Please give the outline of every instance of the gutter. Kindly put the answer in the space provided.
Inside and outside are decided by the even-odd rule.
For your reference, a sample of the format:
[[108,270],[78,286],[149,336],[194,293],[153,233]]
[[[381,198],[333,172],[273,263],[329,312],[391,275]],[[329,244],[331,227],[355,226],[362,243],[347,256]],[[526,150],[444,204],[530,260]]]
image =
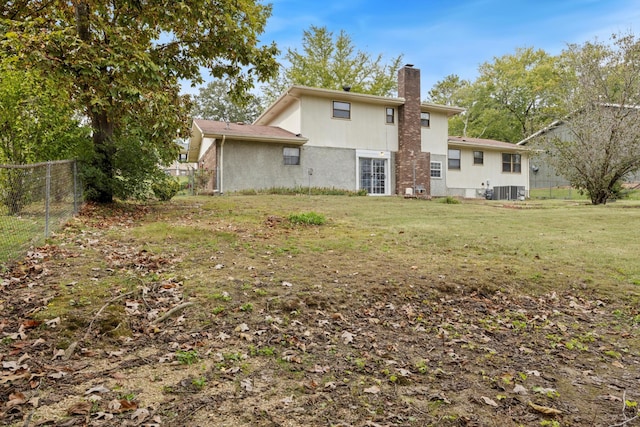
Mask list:
[[219,167],[220,173],[219,192],[221,196],[223,193],[223,185],[224,181],[223,179],[224,173],[223,175],[224,167],[223,169],[224,161],[224,144],[226,139],[226,135],[222,135],[222,138],[220,148],[220,169]]

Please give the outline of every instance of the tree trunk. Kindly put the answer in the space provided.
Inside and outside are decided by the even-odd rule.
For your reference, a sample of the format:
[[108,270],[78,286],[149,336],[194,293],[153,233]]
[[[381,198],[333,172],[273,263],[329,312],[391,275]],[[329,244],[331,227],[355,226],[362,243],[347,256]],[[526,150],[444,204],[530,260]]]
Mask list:
[[113,126],[108,117],[107,112],[101,111],[92,114],[91,121],[93,132],[93,143],[95,152],[92,165],[95,169],[97,173],[93,181],[87,183],[89,198],[93,201],[100,203],[109,203],[113,202],[113,190],[114,168],[113,163],[115,152],[115,148],[113,144]]
[[[113,140],[114,127],[107,111],[103,109],[96,111],[95,107],[87,105],[88,112],[90,117],[93,136],[94,153],[91,166],[93,168],[92,179],[86,183],[88,199],[99,203],[111,203],[113,199],[113,190],[114,170],[113,163],[115,151]],[[76,0],[75,5],[76,30],[79,39],[84,43],[91,44],[91,10],[88,0]],[[85,92],[90,92],[85,82]]]

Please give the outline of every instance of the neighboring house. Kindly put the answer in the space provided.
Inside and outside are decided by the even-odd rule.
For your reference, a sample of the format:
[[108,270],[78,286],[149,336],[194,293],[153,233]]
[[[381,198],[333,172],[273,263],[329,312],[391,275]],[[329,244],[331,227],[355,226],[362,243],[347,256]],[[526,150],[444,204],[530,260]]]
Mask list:
[[185,176],[190,174],[193,170],[197,168],[197,163],[187,163],[187,155],[188,151],[189,141],[178,138],[176,141],[180,148],[179,158],[169,165],[163,167],[164,171],[168,174],[174,176]]
[[545,161],[545,157],[543,153],[536,154],[535,144],[544,139],[552,139],[558,137],[564,139],[571,138],[563,120],[556,120],[544,128],[538,131],[526,138],[516,144],[521,147],[528,146],[532,147],[530,162],[530,188],[534,189],[558,187],[567,187],[571,185],[565,178],[558,174],[554,168]]
[[[555,170],[546,160],[546,156],[541,150],[549,145],[548,142],[556,138],[566,141],[571,141],[574,137],[567,124],[566,120],[554,120],[552,123],[516,144],[522,147],[528,146],[531,150],[531,158],[530,189],[561,187],[571,187],[570,182]],[[640,171],[634,173],[624,177],[624,184],[629,187],[638,187],[640,184]],[[619,105],[613,104],[599,104],[604,107],[620,107]],[[638,108],[634,106],[632,108]]]
[[[209,184],[211,190],[220,192],[279,187],[315,187],[336,188],[354,191],[364,190],[371,195],[410,195],[420,197],[455,195],[479,198],[480,183],[494,178],[494,173],[470,174],[465,182],[466,165],[452,172],[453,188],[448,182],[451,172],[447,167],[449,161],[448,118],[465,111],[461,108],[420,102],[420,70],[408,65],[398,71],[398,97],[385,97],[350,92],[347,87],[342,91],[296,86],[289,87],[252,125],[202,120],[194,120],[188,155],[188,161],[197,161],[200,167],[216,172]],[[506,185],[522,185],[517,172],[511,172],[498,181]],[[521,153],[527,149],[510,145],[512,151],[502,147],[505,153]],[[486,142],[483,149],[492,153],[496,150]],[[509,184],[507,178],[519,178]]]

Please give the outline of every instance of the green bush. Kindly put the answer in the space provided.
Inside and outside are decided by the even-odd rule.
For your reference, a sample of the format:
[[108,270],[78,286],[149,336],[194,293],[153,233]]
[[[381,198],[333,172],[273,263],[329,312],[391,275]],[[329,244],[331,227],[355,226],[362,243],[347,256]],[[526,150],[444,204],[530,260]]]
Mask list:
[[322,225],[326,223],[326,219],[323,215],[313,212],[307,212],[309,213],[292,214],[288,216],[289,221],[294,224],[313,225]]
[[174,178],[168,175],[164,175],[153,182],[152,186],[152,190],[154,195],[158,200],[163,201],[169,201],[177,194],[180,189],[180,183]]
[[439,201],[438,202],[446,204],[458,204],[462,203],[457,199],[451,196],[448,196],[437,200]]

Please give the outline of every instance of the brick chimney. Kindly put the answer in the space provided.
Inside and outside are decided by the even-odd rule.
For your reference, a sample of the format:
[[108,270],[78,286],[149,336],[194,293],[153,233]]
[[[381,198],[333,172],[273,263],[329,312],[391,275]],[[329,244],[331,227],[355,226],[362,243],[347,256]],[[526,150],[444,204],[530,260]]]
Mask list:
[[[398,71],[398,96],[405,99],[405,103],[398,108],[398,150],[396,156],[396,193],[403,196],[407,188],[411,188],[417,197],[428,197],[430,193],[430,152],[421,152],[421,120],[420,69],[414,68],[412,64],[407,64]],[[421,194],[418,189],[424,189]]]

